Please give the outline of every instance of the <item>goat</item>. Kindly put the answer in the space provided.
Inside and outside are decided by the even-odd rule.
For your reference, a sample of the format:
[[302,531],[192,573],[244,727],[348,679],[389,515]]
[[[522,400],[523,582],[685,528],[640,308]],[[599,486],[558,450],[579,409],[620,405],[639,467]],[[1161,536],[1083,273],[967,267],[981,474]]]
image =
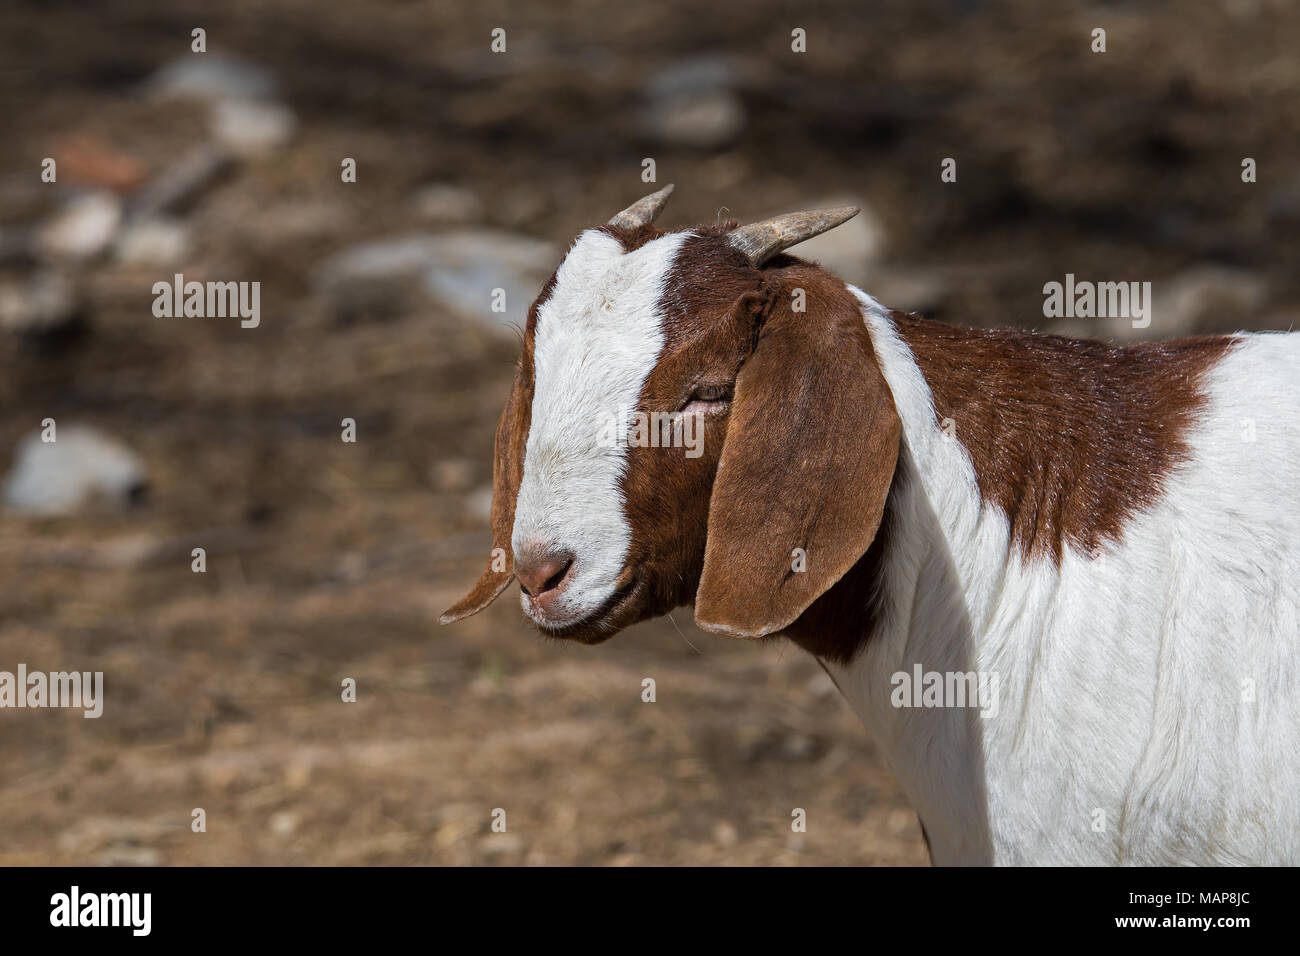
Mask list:
[[[496,435],[492,523],[495,560],[442,623],[477,613],[517,577],[524,612],[547,634],[595,645],[631,624],[691,603],[701,628],[744,639],[783,635],[815,655],[873,735],[917,811],[935,864],[1147,864],[1300,863],[1300,334],[1243,334],[1121,346],[1041,334],[959,328],[885,309],[870,296],[783,250],[853,216],[855,208],[793,214],[741,228],[731,222],[669,232],[652,226],[671,186],[579,236],[529,311],[520,363]],[[599,439],[600,424],[621,409],[699,416],[703,453]],[[977,674],[981,709],[944,695]]]

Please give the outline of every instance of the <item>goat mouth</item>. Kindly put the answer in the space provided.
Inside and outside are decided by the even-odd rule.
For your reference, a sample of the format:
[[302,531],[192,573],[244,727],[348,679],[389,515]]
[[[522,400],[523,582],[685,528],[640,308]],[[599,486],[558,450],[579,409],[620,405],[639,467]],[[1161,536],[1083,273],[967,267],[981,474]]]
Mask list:
[[599,644],[612,637],[630,622],[619,620],[643,592],[643,581],[634,575],[622,586],[616,589],[602,604],[586,615],[576,620],[553,626],[535,621],[546,636],[558,639],[571,640],[590,645]]

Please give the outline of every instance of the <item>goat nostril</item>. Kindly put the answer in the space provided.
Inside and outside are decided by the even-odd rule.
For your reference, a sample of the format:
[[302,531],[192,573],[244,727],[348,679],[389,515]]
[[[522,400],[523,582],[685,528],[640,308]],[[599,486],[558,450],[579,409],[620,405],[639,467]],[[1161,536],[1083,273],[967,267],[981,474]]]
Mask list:
[[562,566],[542,585],[542,593],[557,588],[566,576],[572,565],[572,558],[566,558],[562,560]]
[[566,552],[544,552],[522,556],[517,562],[515,572],[522,590],[531,597],[537,598],[561,586],[573,565],[573,555]]

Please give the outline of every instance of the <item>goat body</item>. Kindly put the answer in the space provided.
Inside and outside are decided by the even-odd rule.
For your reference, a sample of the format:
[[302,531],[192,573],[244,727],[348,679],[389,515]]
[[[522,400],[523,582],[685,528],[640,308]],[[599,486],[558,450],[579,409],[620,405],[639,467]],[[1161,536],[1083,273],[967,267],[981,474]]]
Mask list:
[[[1018,513],[1037,502],[1004,503],[977,468],[959,425],[945,432],[943,413],[902,320],[854,289],[903,424],[903,448],[887,513],[888,543],[877,566],[872,633],[850,661],[828,661],[829,670],[892,764],[919,813],[937,863],[1075,864],[1300,863],[1300,416],[1300,334],[1264,333],[1217,340],[1222,353],[1202,364],[1199,383],[1179,374],[1169,384],[1204,396],[1188,414],[1176,459],[1158,479],[1158,494],[1087,551],[1067,545],[1052,556],[1015,537]],[[890,674],[910,670],[914,660],[940,672],[996,673],[999,699],[990,717],[971,707],[905,708],[890,701]],[[1097,424],[1100,438],[1123,453],[1135,436]],[[970,338],[955,337],[947,363],[968,364]],[[1083,390],[1058,396],[1056,408],[1090,401]],[[1036,529],[1060,518],[1059,513],[1037,516]],[[1028,424],[1005,412],[1007,430]],[[1085,446],[1081,454],[1102,457],[1107,449]]]
[[[960,328],[888,311],[858,289],[779,251],[853,215],[851,209],[795,214],[741,228],[731,222],[666,233],[650,223],[671,189],[663,189],[579,237],[530,310],[515,382],[497,431],[492,514],[494,556],[471,592],[442,616],[446,624],[483,609],[517,577],[522,608],[546,634],[596,644],[635,622],[693,603],[700,627],[743,639],[783,634],[817,657],[874,735],[919,813],[935,862],[1033,864],[1300,863],[1300,335],[1272,333],[1117,346],[1069,338]],[[685,449],[623,437],[629,416],[670,421],[690,410],[703,427]]]

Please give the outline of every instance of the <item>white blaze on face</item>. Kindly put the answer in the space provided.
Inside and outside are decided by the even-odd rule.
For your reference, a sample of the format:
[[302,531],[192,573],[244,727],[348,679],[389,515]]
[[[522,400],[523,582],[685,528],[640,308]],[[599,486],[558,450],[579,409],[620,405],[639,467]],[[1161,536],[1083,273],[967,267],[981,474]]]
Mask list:
[[[568,584],[557,605],[565,621],[576,621],[598,609],[614,592],[627,555],[630,531],[624,512],[621,487],[627,448],[609,441],[610,422],[636,409],[644,382],[658,360],[664,342],[659,308],[665,280],[686,233],[668,234],[626,254],[619,240],[595,230],[582,234],[561,265],[551,295],[538,309],[534,347],[535,389],[512,539],[516,560],[528,546],[570,551],[575,557]],[[525,599],[524,610],[533,615]]]

